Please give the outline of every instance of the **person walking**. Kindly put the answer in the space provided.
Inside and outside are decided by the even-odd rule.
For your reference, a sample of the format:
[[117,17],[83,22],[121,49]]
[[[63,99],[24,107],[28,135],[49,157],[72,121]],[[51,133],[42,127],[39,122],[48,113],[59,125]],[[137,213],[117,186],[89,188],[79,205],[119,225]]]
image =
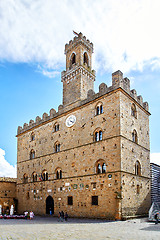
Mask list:
[[34,215],[33,211],[30,211],[30,220],[32,220],[33,219]]
[[65,212],[61,211],[62,222],[64,219],[64,213]]
[[62,213],[60,211],[58,217],[58,218],[59,219],[57,220],[62,222],[63,221],[62,217]]
[[24,213],[25,219],[27,219],[28,213],[28,211],[25,211]]
[[50,215],[52,215],[52,209],[51,208],[49,209]]
[[159,216],[159,212],[157,212],[154,217],[156,221],[155,224],[158,224]]
[[65,218],[65,221],[69,220],[68,219],[68,215],[66,211],[64,218]]

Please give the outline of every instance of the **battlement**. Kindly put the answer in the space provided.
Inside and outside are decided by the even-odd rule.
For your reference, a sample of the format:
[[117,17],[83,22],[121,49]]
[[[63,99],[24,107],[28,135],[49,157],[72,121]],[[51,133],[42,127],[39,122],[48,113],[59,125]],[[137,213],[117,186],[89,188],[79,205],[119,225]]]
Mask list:
[[65,45],[65,54],[77,45],[80,44],[82,44],[91,50],[93,54],[93,43],[91,42],[87,39],[85,38],[87,37],[83,36],[84,35],[80,32],[79,34],[76,33],[77,36],[74,37],[72,41],[71,39],[68,44]]
[[16,183],[17,182],[17,178],[4,177],[0,177],[0,182],[11,182]]
[[[34,127],[47,121],[53,118],[58,114],[55,109],[52,108],[49,113],[49,115],[45,112],[44,114],[43,112],[42,118],[38,116],[35,119],[35,121],[31,119],[29,122],[29,124],[25,123],[24,122],[23,127],[19,126],[18,125],[17,135],[28,130],[33,128]],[[63,105],[59,105],[58,109],[60,113],[60,111]]]
[[127,77],[123,78],[123,73],[119,70],[113,73],[112,74],[112,86],[108,87],[105,83],[101,83],[99,86],[99,91],[100,92],[96,93],[91,89],[88,91],[87,98],[83,100],[80,100],[73,104],[68,105],[59,105],[57,113],[56,110],[52,108],[49,113],[49,116],[47,113],[43,113],[42,118],[38,116],[36,117],[35,121],[30,119],[29,124],[25,123],[24,122],[23,128],[20,126],[18,127],[17,134],[18,135],[24,132],[33,128],[34,127],[44,123],[51,120],[72,109],[76,107],[79,107],[89,102],[113,91],[119,88],[123,89],[126,93],[138,103],[142,108],[148,112],[149,111],[149,107],[148,102],[143,102],[143,99],[141,95],[137,96],[137,93],[135,89],[131,90],[130,89],[130,81]]

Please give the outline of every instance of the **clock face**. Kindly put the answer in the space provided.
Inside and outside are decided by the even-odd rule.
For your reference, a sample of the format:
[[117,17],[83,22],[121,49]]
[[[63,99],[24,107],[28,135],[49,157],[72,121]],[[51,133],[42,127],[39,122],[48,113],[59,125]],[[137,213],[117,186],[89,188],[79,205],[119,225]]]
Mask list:
[[76,121],[76,117],[74,115],[70,115],[66,120],[66,126],[69,127],[73,126],[74,125]]

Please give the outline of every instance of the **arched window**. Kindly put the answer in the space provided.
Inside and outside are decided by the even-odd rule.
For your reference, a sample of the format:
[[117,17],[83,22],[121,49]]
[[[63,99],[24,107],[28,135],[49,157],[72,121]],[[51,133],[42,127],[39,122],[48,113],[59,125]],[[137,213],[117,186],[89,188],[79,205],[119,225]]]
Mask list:
[[32,149],[30,152],[30,159],[34,159],[35,157],[35,151]]
[[32,174],[32,181],[35,182],[37,181],[37,175],[34,171]]
[[31,137],[31,141],[34,141],[35,139],[35,135],[32,131]]
[[135,175],[141,176],[141,166],[139,161],[136,161],[135,166]]
[[89,60],[87,52],[85,52],[83,56],[83,63],[87,65],[89,68]]
[[131,107],[131,115],[135,117],[136,119],[137,117],[137,112],[135,104],[133,103]]
[[95,173],[99,174],[102,173],[106,173],[106,165],[104,161],[104,160],[101,159],[99,160],[95,163]]
[[57,142],[55,144],[55,150],[56,154],[58,152],[60,152],[60,144],[61,143]]
[[138,139],[136,130],[134,129],[132,133],[132,140],[133,142],[138,143]]
[[102,131],[103,130],[96,130],[94,134],[94,138],[96,142],[99,141],[101,141],[103,136]]
[[102,103],[98,103],[96,106],[95,114],[98,115],[102,114],[103,112],[103,107]]
[[54,131],[55,132],[59,131],[59,124],[57,123],[55,123],[54,128],[53,132]]
[[42,180],[44,181],[48,180],[48,172],[45,170],[43,170],[42,175]]
[[23,175],[23,183],[27,183],[28,181],[28,177],[26,173]]
[[56,178],[58,179],[62,179],[62,170],[58,168],[56,171]]
[[76,65],[76,57],[75,53],[72,53],[70,60],[70,70],[75,63]]

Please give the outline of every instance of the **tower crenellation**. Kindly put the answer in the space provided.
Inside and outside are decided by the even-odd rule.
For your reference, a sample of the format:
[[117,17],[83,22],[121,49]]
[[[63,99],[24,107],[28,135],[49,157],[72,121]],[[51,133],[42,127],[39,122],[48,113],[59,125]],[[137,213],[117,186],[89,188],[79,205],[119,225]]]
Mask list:
[[84,46],[92,51],[93,54],[93,43],[91,42],[87,39],[85,38],[87,37],[83,36],[84,35],[80,32],[81,33],[77,34],[78,35],[74,37],[73,40],[70,40],[69,43],[68,42],[65,46],[65,54],[66,54],[71,50],[74,48],[75,48],[76,45],[80,44],[84,45]]

